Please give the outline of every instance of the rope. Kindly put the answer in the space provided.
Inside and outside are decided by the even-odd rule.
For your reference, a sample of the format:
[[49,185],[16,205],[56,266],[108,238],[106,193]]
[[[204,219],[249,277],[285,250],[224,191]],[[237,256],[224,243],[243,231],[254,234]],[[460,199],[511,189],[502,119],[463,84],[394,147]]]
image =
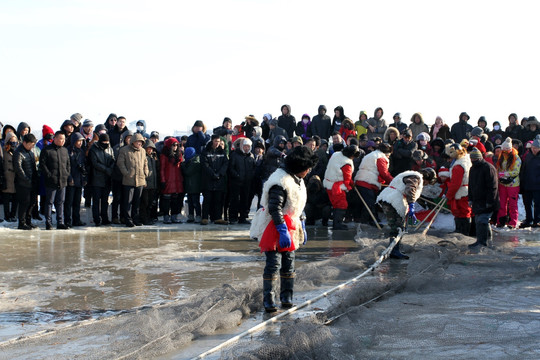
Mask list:
[[202,359],[211,354],[219,350],[236,342],[246,336],[255,333],[269,325],[276,322],[282,318],[291,314],[307,306],[312,304],[336,291],[337,291],[351,284],[356,282],[368,274],[381,264],[389,255],[392,250],[401,239],[404,234],[405,233],[401,231],[394,239],[390,245],[383,251],[378,259],[367,269],[358,276],[327,291],[299,305],[293,307],[284,312],[253,327],[230,339],[205,352],[194,358],[195,359]]

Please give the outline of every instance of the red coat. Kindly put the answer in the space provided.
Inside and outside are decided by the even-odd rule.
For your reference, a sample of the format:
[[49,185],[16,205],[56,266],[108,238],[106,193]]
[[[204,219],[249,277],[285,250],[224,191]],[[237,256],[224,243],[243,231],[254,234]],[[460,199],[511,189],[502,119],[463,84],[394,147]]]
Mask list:
[[164,194],[179,194],[184,192],[183,179],[182,173],[180,169],[180,165],[183,160],[182,155],[180,155],[179,161],[176,163],[170,160],[169,157],[164,154],[160,154],[160,168],[161,182],[166,184],[162,192]]

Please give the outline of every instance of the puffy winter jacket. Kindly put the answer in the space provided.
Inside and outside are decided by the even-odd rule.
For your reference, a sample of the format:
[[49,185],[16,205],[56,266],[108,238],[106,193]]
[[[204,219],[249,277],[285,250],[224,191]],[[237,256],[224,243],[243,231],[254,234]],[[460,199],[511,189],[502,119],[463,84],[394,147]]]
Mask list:
[[195,155],[194,157],[189,160],[185,161],[181,163],[181,169],[183,174],[184,182],[184,191],[189,194],[197,193],[201,193],[202,189],[201,183],[202,179],[202,166],[199,155]]
[[[138,187],[146,185],[146,178],[148,175],[148,167],[146,157],[146,153],[143,148],[135,149],[132,144],[120,148],[117,165],[123,177],[122,180],[122,184],[126,186],[131,186]],[[132,140],[135,140],[137,136],[142,136],[139,134],[135,134]]]
[[113,149],[109,146],[105,149],[97,142],[91,146],[89,153],[89,157],[91,165],[91,171],[90,180],[92,186],[101,187],[108,187],[110,184],[111,178],[115,164],[115,159]]
[[235,149],[231,154],[228,169],[231,182],[235,185],[247,185],[253,180],[255,167],[255,160],[253,154],[250,152],[246,154],[240,149]]
[[478,160],[473,163],[469,173],[468,196],[469,201],[472,202],[472,212],[475,214],[482,214],[497,211],[499,208],[499,200],[497,174],[495,167],[483,160]]
[[70,160],[70,174],[68,178],[68,184],[74,183],[70,186],[80,187],[79,188],[83,187],[86,182],[87,176],[86,169],[85,165],[86,161],[85,153],[83,148],[78,148],[74,147],[70,147],[68,151]]
[[525,157],[522,163],[521,170],[520,169],[521,188],[525,191],[540,191],[540,151],[536,156],[530,151]]
[[407,145],[401,138],[394,146],[394,150],[391,156],[391,160],[392,176],[396,177],[395,176],[405,171],[412,169],[412,154],[417,148],[416,142],[410,141]]
[[35,156],[32,150],[29,151],[24,148],[23,144],[20,144],[15,151],[13,157],[13,162],[15,173],[15,184],[22,187],[29,189],[36,188],[37,190],[38,180],[36,162]]
[[202,153],[201,159],[202,167],[202,182],[203,190],[212,191],[226,191],[227,182],[227,178],[226,178],[229,161],[225,153],[225,150],[220,147],[213,149],[212,146],[212,142],[209,142]]

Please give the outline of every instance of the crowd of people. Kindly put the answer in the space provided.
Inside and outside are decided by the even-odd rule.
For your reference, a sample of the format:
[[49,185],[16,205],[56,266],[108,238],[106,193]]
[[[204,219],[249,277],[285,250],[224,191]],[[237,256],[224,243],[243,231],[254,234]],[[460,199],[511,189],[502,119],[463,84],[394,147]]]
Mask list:
[[[110,114],[104,123],[95,124],[78,113],[74,114],[57,131],[42,124],[41,139],[36,138],[29,124],[2,125],[0,182],[5,221],[18,222],[18,229],[30,230],[36,227],[32,220],[45,218],[45,229],[53,229],[53,213],[56,218],[56,229],[63,229],[87,225],[80,220],[81,204],[91,208],[94,226],[123,224],[129,227],[154,224],[161,215],[165,224],[180,223],[185,198],[187,202],[187,223],[249,224],[249,210],[255,196],[260,208],[264,185],[276,170],[285,166],[285,160],[295,147],[308,147],[318,159],[303,180],[308,191],[304,209],[306,225],[313,225],[320,220],[327,227],[331,218],[334,230],[347,229],[346,222],[377,223],[385,202],[382,192],[397,178],[407,178],[409,172],[419,173],[430,182],[431,198],[445,198],[455,219],[456,231],[468,235],[471,229],[471,219],[489,208],[493,214],[487,220],[500,227],[540,227],[540,122],[533,116],[520,119],[513,113],[508,116],[508,125],[494,121],[492,130],[483,116],[473,126],[467,113],[461,113],[457,122],[450,126],[439,116],[428,126],[420,113],[413,114],[409,122],[403,121],[400,113],[395,113],[391,121],[384,121],[382,108],[377,108],[370,118],[366,111],[361,111],[356,121],[346,116],[342,106],[336,106],[333,117],[328,116],[326,106],[320,105],[316,116],[303,114],[297,123],[289,105],[282,105],[279,118],[265,113],[260,121],[252,114],[236,124],[226,116],[221,125],[209,132],[204,121],[196,120],[189,136],[167,136],[162,139],[157,131],[148,131],[145,120],[137,120],[135,131],[128,130],[125,117]],[[470,170],[478,160],[492,165],[496,170],[497,198],[481,206],[474,203],[485,188],[474,183],[475,193],[470,197]],[[521,193],[526,212],[525,221],[518,223],[517,202]],[[414,209],[407,208],[406,214],[414,215]]]

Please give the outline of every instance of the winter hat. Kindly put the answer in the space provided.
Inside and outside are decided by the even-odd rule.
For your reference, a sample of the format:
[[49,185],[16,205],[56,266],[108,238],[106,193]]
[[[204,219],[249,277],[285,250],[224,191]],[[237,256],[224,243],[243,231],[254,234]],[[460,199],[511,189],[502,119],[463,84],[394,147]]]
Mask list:
[[460,144],[456,143],[451,143],[453,144],[447,144],[445,149],[445,153],[450,157],[454,159],[458,159],[462,157],[465,153],[465,151]]
[[295,136],[291,138],[291,143],[297,142],[301,144],[302,145],[303,145],[303,141],[301,137],[299,136]]
[[433,147],[436,146],[440,146],[438,147],[443,148],[445,147],[444,140],[441,138],[437,137],[431,142],[431,146]]
[[106,133],[104,133],[99,135],[99,142],[111,141],[110,140],[109,135]]
[[196,120],[193,126],[194,127],[203,127],[204,129],[204,125],[202,121],[200,120]]
[[440,168],[438,174],[439,177],[450,177],[450,173],[449,169],[443,166],[443,167]]
[[412,159],[415,161],[421,161],[427,159],[428,157],[423,150],[415,150],[412,154]]
[[71,144],[73,144],[77,142],[79,140],[83,140],[84,138],[82,134],[78,132],[74,132],[71,136]]
[[265,146],[263,142],[261,141],[255,141],[253,148],[253,149],[258,148],[265,150]]
[[483,129],[481,127],[477,126],[478,127],[474,127],[471,132],[471,136],[473,136],[480,137],[483,133]]
[[251,114],[247,116],[246,115],[245,120],[257,121],[258,122],[254,116],[255,115],[251,115]]
[[164,144],[166,148],[171,148],[174,143],[179,143],[179,142],[175,137],[171,137],[164,141],[166,142]]
[[272,115],[269,113],[267,113],[263,115],[263,119],[266,118],[268,122],[269,121],[272,120]]
[[269,121],[269,125],[276,126],[278,126],[278,119],[276,118],[274,118]]
[[540,134],[536,136],[532,144],[533,148],[534,147],[540,148]]
[[364,133],[365,134],[361,134],[359,137],[359,141],[367,141],[368,139],[367,135]]
[[366,145],[366,149],[368,147],[376,148],[376,145],[374,141],[373,140],[369,140]]
[[405,129],[401,132],[402,137],[403,136],[413,137],[412,136],[412,130],[409,128],[407,128]]
[[393,119],[397,117],[401,120],[401,114],[402,113],[398,112],[393,115]]
[[328,141],[325,139],[321,139],[320,143],[320,147],[322,147],[324,145],[328,145]]
[[289,172],[293,174],[297,174],[302,172],[310,168],[312,168],[316,165],[318,161],[318,157],[314,154],[312,150],[305,146],[299,146],[292,149],[285,159],[285,167]]
[[155,145],[154,144],[151,140],[147,139],[144,144],[143,147],[145,149],[150,147],[151,148],[156,149]]
[[419,141],[425,141],[429,142],[431,139],[431,137],[425,132],[420,132],[422,133],[418,134],[416,140]]
[[105,125],[103,124],[99,124],[95,127],[94,132],[99,133],[101,131],[105,130],[105,131],[107,130]]
[[192,147],[187,147],[184,152],[184,156],[186,161],[188,161],[192,159],[196,154],[196,150]]
[[157,131],[152,131],[150,135],[150,138],[154,137],[158,139],[159,141],[159,132]]
[[76,113],[72,115],[71,115],[70,119],[73,121],[77,121],[75,122],[80,123],[83,117],[80,113]]
[[535,126],[540,127],[540,123],[538,121],[535,116],[530,116],[532,117],[529,117],[527,122],[527,126],[533,125],[537,125]]
[[251,140],[247,138],[243,138],[242,146],[247,145],[251,146],[250,147],[252,146],[252,142]]
[[473,160],[479,160],[483,158],[481,153],[477,148],[473,148],[469,155],[472,161]]
[[307,114],[303,114],[302,117],[302,121],[304,118],[308,118],[306,119],[311,120],[310,116],[306,113]]
[[507,137],[504,142],[503,142],[501,147],[502,149],[502,151],[504,151],[508,152],[512,150],[512,139],[509,137]]
[[485,116],[480,116],[480,118],[479,118],[477,123],[478,123],[479,126],[480,122],[484,122],[487,126],[487,122]]
[[468,119],[469,121],[470,117],[467,113],[468,112],[462,112],[459,117],[459,119],[460,121],[462,117],[465,116],[467,117],[467,121]]
[[42,132],[42,137],[45,138],[47,134],[53,134],[55,133],[53,129],[50,127],[46,125],[43,125]]
[[93,122],[91,122],[93,121],[89,119],[85,119],[82,126],[85,127],[90,126],[94,126]]

